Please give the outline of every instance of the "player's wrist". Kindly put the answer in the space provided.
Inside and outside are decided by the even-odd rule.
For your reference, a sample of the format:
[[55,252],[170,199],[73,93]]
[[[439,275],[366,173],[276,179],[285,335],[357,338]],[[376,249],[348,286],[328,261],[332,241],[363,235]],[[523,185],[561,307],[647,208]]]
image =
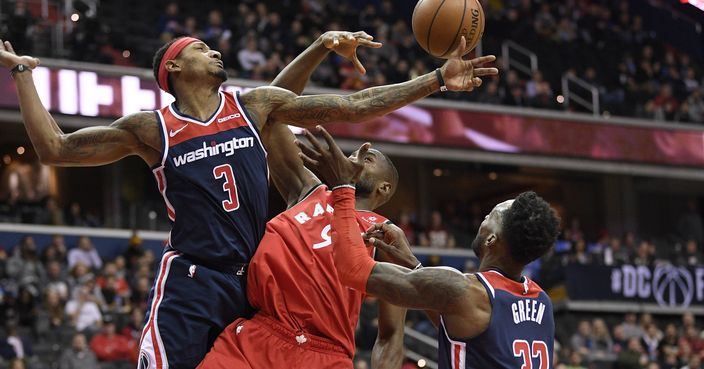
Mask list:
[[10,68],[10,76],[14,79],[19,76],[25,74],[31,74],[31,67],[28,65],[20,63],[16,64]]
[[331,186],[331,190],[333,191],[341,189],[346,189],[344,188],[355,190],[356,188],[353,183],[342,183],[340,184],[336,184]]
[[442,68],[436,68],[435,70],[435,74],[439,87],[439,91],[444,92],[448,91],[443,75],[443,71]]

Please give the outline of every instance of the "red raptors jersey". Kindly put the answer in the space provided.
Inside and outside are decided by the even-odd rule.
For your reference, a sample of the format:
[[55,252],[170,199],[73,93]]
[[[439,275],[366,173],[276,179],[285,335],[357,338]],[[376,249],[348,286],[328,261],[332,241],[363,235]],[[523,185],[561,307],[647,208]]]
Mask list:
[[[331,249],[331,225],[333,209],[330,200],[331,192],[321,184],[299,203],[274,218],[267,224],[264,236],[250,264],[247,291],[249,302],[262,313],[276,319],[293,330],[300,330],[329,339],[346,349],[351,358],[355,353],[354,332],[364,294],[343,286],[338,278]],[[369,211],[356,211],[361,233],[375,223],[385,222],[386,218]],[[373,248],[369,246],[369,252],[373,254]]]

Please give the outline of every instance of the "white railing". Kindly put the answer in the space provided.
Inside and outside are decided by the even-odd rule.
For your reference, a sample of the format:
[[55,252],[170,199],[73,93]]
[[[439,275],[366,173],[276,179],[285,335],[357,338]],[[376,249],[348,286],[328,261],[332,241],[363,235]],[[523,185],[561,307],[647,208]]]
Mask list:
[[[404,334],[407,338],[410,338],[416,342],[429,348],[433,350],[433,352],[437,352],[438,347],[438,343],[437,339],[433,338],[422,333],[409,327],[405,327]],[[406,349],[405,351],[406,357],[418,363],[418,362],[422,360],[425,362],[425,366],[432,369],[438,369],[438,363],[412,350]]]
[[[530,50],[512,41],[508,40],[502,43],[502,50],[503,68],[507,71],[513,68],[531,77],[538,69],[538,58],[536,54]],[[516,54],[523,57],[524,59],[528,59],[529,62],[527,63],[516,58]],[[513,53],[514,57],[511,57]]]
[[[562,90],[564,98],[564,105],[567,109],[572,102],[592,112],[594,116],[600,116],[600,107],[599,92],[597,87],[579,78],[565,73],[562,78]],[[592,95],[589,97],[584,97],[576,93],[573,89],[574,85],[578,87],[584,92],[585,91]]]

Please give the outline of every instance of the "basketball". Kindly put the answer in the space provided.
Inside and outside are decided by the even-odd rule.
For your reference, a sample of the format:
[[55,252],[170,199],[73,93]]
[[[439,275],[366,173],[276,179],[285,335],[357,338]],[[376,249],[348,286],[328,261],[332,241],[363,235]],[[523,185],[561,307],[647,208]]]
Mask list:
[[457,47],[464,34],[468,46],[466,53],[474,49],[481,38],[484,30],[485,22],[484,12],[478,0],[420,0],[416,5],[412,17],[412,30],[419,45],[428,53],[438,58],[447,59]]

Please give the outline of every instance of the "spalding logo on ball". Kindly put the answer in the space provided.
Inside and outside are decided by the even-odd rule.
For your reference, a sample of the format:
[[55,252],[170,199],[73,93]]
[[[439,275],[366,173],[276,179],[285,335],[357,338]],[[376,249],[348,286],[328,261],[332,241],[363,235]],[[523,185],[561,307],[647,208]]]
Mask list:
[[467,47],[465,54],[474,49],[479,42],[483,34],[485,23],[484,13],[479,0],[419,0],[413,12],[412,25],[415,38],[421,47],[430,54],[436,57],[446,59],[451,57],[453,52],[458,46],[462,36],[466,37]]

